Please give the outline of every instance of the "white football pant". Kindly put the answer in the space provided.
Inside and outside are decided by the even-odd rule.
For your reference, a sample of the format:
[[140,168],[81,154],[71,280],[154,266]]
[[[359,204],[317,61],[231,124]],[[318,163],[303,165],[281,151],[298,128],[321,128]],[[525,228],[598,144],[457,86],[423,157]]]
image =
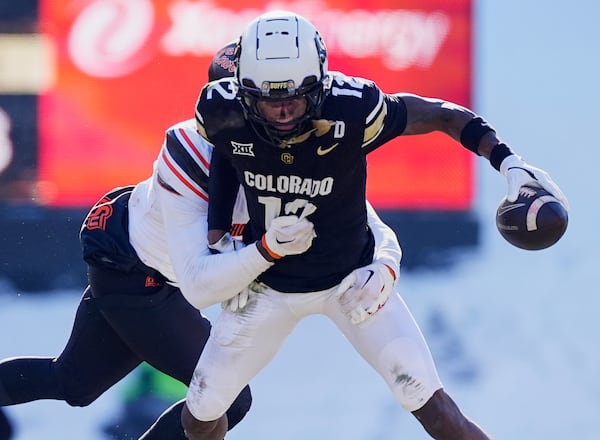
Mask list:
[[258,293],[252,297],[245,308],[234,313],[223,310],[214,324],[210,336],[196,367],[187,395],[187,404],[192,414],[199,420],[208,421],[217,419],[224,413],[244,386],[271,361],[301,319],[311,314],[322,314],[328,316],[358,352],[384,379],[403,408],[411,412],[422,407],[442,385],[428,347],[421,332],[400,295],[394,292],[383,308],[360,325],[355,325],[340,311],[338,301],[334,295],[335,287],[324,291],[298,294],[281,293],[256,282],[253,287]]

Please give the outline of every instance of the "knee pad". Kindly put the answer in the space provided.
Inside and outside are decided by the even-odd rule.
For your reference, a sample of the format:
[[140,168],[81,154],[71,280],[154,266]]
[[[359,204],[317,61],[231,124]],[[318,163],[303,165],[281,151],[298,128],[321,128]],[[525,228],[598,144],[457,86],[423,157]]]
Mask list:
[[227,387],[223,388],[219,388],[214,386],[207,386],[206,381],[196,373],[192,379],[186,397],[186,403],[191,414],[197,419],[201,421],[211,421],[219,418],[226,413],[232,401],[234,400],[235,392]]

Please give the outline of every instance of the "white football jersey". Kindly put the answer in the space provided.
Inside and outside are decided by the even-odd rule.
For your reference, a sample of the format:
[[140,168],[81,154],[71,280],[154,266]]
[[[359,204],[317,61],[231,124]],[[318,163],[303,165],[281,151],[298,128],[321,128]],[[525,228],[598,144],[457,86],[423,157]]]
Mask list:
[[[207,214],[208,200],[207,189],[212,147],[197,133],[194,119],[189,119],[167,129],[164,142],[154,166],[152,176],[136,185],[129,202],[129,226],[130,242],[143,263],[157,270],[181,289],[185,297],[193,304],[200,308],[222,301],[235,295],[272,264],[266,261],[253,245],[231,254],[211,255],[207,245]],[[248,217],[244,195],[240,189],[234,212],[233,223],[242,225],[247,223]]]

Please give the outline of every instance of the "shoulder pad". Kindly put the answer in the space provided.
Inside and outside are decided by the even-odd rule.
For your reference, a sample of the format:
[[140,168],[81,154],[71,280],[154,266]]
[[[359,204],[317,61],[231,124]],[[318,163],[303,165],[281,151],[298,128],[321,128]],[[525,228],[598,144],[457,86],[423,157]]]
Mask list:
[[238,101],[237,92],[237,84],[232,78],[225,78],[221,80],[210,82],[204,86],[197,101],[195,116],[198,132],[206,139],[210,142],[225,126],[229,129],[243,126],[245,122],[242,107]]

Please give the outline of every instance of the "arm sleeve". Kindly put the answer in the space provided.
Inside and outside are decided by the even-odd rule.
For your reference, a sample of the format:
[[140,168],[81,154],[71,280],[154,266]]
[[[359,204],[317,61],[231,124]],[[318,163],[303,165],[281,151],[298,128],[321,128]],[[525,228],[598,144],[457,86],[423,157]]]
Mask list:
[[229,231],[232,223],[232,215],[240,186],[235,171],[228,158],[216,148],[213,151],[210,167],[210,174],[208,188],[208,194],[210,202],[208,210],[208,230],[220,230]]
[[[171,280],[177,284],[185,297],[191,304],[200,309],[233,297],[259,275],[272,265],[263,258],[254,243],[239,251],[212,256],[207,246],[207,219],[208,209],[207,184],[212,148],[192,127],[184,124],[169,131],[163,148],[156,163],[153,177],[154,197],[153,203],[160,213],[164,230],[161,237],[148,236],[147,240],[166,241],[166,260],[170,262],[175,279]],[[234,179],[233,204],[238,192],[237,183]]]
[[366,113],[364,123],[364,131],[362,148],[365,153],[371,152],[395,138],[403,134],[407,124],[407,110],[406,105],[400,95],[385,94],[373,81],[365,81],[362,92],[361,105],[366,109]]
[[395,279],[398,279],[399,273],[399,269],[402,256],[402,251],[396,235],[393,230],[382,221],[370,203],[367,201],[367,218],[369,226],[373,233],[375,241],[374,261],[378,261],[385,264],[393,270],[395,274]]
[[176,277],[177,283],[187,301],[197,308],[201,309],[233,297],[259,275],[273,264],[266,261],[259,252],[255,243],[237,251],[220,254],[211,254],[207,246],[207,234],[206,205],[170,192],[158,187],[157,197],[164,219],[168,250]]

